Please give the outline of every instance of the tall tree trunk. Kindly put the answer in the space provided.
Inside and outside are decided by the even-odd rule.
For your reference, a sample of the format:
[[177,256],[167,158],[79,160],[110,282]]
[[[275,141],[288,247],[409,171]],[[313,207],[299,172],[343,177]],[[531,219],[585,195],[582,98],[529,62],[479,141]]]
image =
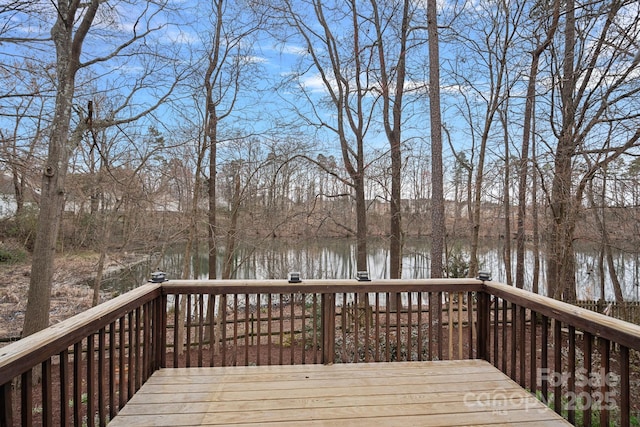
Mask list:
[[[539,293],[540,265],[540,246],[539,223],[538,187],[538,173],[537,168],[533,167],[532,170],[532,187],[531,191],[532,205],[532,232],[533,248],[534,266],[533,264],[532,289],[533,293]],[[537,164],[537,150],[535,140],[535,99],[532,106],[532,121],[534,124],[532,125],[531,148],[531,155],[534,166]]]
[[504,220],[504,237],[503,257],[505,266],[506,284],[513,287],[513,285],[511,251],[511,202],[510,193],[511,171],[509,139],[507,121],[507,114],[506,109],[500,112],[500,117],[503,127],[503,135],[505,147],[505,160],[504,165],[505,169],[504,176],[504,198],[503,203],[505,219]]
[[[555,34],[558,24],[560,13],[560,0],[555,0],[554,5],[552,22],[546,35],[546,39],[538,45],[532,54],[526,97],[523,124],[522,145],[519,171],[517,225],[516,238],[517,254],[515,283],[516,287],[522,289],[524,285],[525,255],[525,228],[527,205],[527,181],[529,170],[529,143],[534,134],[530,131],[534,123],[532,119],[534,115],[535,93],[540,57],[550,44]],[[536,198],[532,198],[531,202],[534,206],[537,202]]]
[[208,144],[210,152],[209,159],[208,205],[208,271],[209,279],[217,279],[217,252],[218,252],[216,235],[217,229],[216,204],[217,165],[217,119],[215,115],[215,107],[211,106],[207,116],[206,135],[206,143]]
[[112,225],[105,211],[100,213],[100,225],[99,223],[100,231],[98,237],[98,242],[100,253],[98,263],[96,269],[96,275],[93,286],[93,291],[92,306],[95,306],[99,304],[99,298],[102,280],[104,273],[104,268],[106,260],[111,234]]
[[[359,173],[354,179],[354,187],[356,203],[356,256],[356,265],[357,271],[367,271],[367,230],[366,207],[364,180],[363,173]],[[358,170],[363,171],[364,166]]]
[[[593,182],[589,182],[589,197],[595,221],[601,235],[601,246],[599,267],[601,280],[604,280],[604,267],[603,258],[606,258],[607,267],[614,292],[614,296],[617,303],[622,303],[624,299],[620,282],[617,276],[616,269],[611,248],[612,247],[606,225],[606,200],[605,196],[606,188],[606,171],[602,186],[602,193],[600,197],[601,206],[597,206],[594,193]],[[602,287],[601,297],[604,301],[604,287]],[[603,212],[600,215],[599,211]]]
[[241,191],[240,172],[239,169],[234,172],[233,183],[234,181],[234,190],[231,205],[230,224],[227,233],[224,262],[222,273],[222,280],[231,279],[233,268],[233,263],[235,256],[237,241],[237,229],[241,197],[240,193]]
[[427,18],[429,61],[429,100],[432,165],[432,227],[431,264],[431,278],[438,278],[444,276],[443,260],[444,242],[446,231],[444,217],[444,186],[442,152],[442,128],[440,98],[440,84],[439,47],[437,21],[437,0],[427,0]]
[[[409,29],[409,10],[410,4],[409,0],[404,0],[402,10],[402,20],[399,39],[399,55],[392,68],[395,72],[395,83],[391,84],[392,76],[387,69],[386,44],[383,34],[383,24],[380,19],[376,0],[370,0],[374,16],[377,39],[377,45],[378,59],[380,63],[380,78],[383,107],[383,120],[385,131],[390,148],[391,160],[391,188],[390,211],[390,248],[389,252],[390,266],[390,279],[401,279],[402,253],[401,197],[401,179],[402,163],[401,140],[402,112],[406,70],[407,40]],[[390,91],[393,87],[394,92],[392,97]]]
[[47,158],[42,177],[41,192],[37,230],[33,254],[30,281],[23,333],[24,337],[49,326],[49,314],[56,245],[65,199],[65,182],[73,140],[70,136],[70,126],[75,87],[75,80],[78,69],[82,45],[96,14],[100,0],[91,0],[83,9],[83,15],[75,33],[73,33],[76,15],[79,11],[80,1],[71,2],[60,0],[57,5],[57,19],[52,29],[51,33],[56,49],[56,76],[57,90]]
[[563,74],[560,88],[562,108],[562,126],[557,145],[550,207],[552,216],[552,220],[548,235],[549,247],[547,266],[548,294],[552,297],[570,302],[575,301],[575,259],[573,249],[573,238],[575,222],[578,207],[572,203],[572,173],[571,162],[576,150],[575,133],[575,108],[574,93],[576,84],[574,67],[575,45],[575,5],[574,0],[568,0],[565,5],[564,59]]

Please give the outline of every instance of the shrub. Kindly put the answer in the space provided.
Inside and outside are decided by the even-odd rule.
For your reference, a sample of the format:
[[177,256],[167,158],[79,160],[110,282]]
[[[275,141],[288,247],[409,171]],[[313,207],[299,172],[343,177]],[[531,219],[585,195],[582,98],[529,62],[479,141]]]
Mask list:
[[15,263],[23,261],[26,257],[26,253],[22,250],[13,248],[8,248],[0,245],[0,263]]

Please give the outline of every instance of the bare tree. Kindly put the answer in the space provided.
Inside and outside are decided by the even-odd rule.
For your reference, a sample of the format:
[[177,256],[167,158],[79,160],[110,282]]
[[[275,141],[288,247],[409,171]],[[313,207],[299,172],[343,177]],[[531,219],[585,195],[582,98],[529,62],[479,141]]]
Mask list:
[[[596,190],[594,184],[594,179],[590,180],[586,191],[596,224],[601,236],[601,243],[600,266],[601,280],[604,280],[604,274],[603,258],[606,258],[609,276],[614,291],[614,295],[616,302],[620,303],[624,301],[621,285],[617,275],[613,257],[611,240],[607,229],[606,212],[607,204],[605,195],[607,186],[607,172],[605,167],[602,172],[601,178],[600,195],[596,200]],[[604,299],[604,292],[601,292],[601,298]]]
[[[367,207],[365,199],[365,178],[367,165],[365,161],[365,137],[371,124],[373,109],[370,76],[367,72],[372,59],[373,40],[367,38],[364,26],[368,20],[360,7],[365,7],[355,0],[351,0],[343,4],[329,4],[319,0],[301,1],[285,0],[277,3],[274,10],[284,19],[279,29],[290,28],[304,45],[306,54],[301,55],[300,73],[290,76],[310,108],[312,116],[305,116],[303,120],[319,129],[327,130],[339,140],[343,164],[350,179],[343,181],[352,188],[356,211],[357,271],[367,271]],[[320,100],[305,87],[302,79],[309,77],[307,70],[314,70],[327,100]],[[327,117],[322,108],[329,104],[332,117]]]
[[[552,41],[557,28],[560,15],[560,0],[554,0],[550,23],[545,32],[545,38],[537,43],[531,55],[531,63],[529,72],[523,120],[522,141],[519,166],[517,225],[516,238],[516,269],[515,286],[522,289],[524,285],[525,257],[525,226],[527,207],[527,183],[529,171],[529,161],[530,141],[534,135],[531,131],[534,113],[534,98],[536,94],[536,85],[541,57]],[[546,10],[541,10],[543,3],[540,3],[539,7],[533,9],[532,14],[537,14],[544,20],[548,14]],[[537,203],[536,197],[531,199],[532,205]]]
[[[97,0],[83,2],[76,0],[60,0],[55,3],[55,19],[50,32],[56,55],[55,68],[56,99],[49,137],[48,152],[46,162],[43,168],[40,201],[40,210],[33,255],[33,262],[23,334],[28,335],[48,326],[49,320],[50,290],[57,239],[65,198],[65,183],[71,154],[87,128],[87,114],[77,110],[81,115],[75,128],[72,124],[76,86],[79,71],[104,63],[117,57],[137,42],[147,37],[159,28],[150,22],[163,6],[155,5],[143,9],[142,14],[133,29],[132,35],[121,44],[117,45],[110,51],[83,56],[83,47],[91,32],[100,7],[104,2]],[[124,121],[133,121],[143,116],[158,106],[165,98],[160,96],[158,102],[128,118]],[[141,76],[127,101],[138,91],[144,90],[147,86],[146,78]],[[116,125],[118,120],[114,123],[93,123],[94,127]],[[126,101],[121,109],[130,104]],[[122,109],[113,113],[123,113]]]
[[[518,36],[517,29],[522,19],[524,2],[499,3],[482,2],[462,15],[466,18],[458,20],[458,30],[455,38],[461,45],[463,50],[458,59],[460,63],[459,68],[454,70],[455,78],[462,87],[461,91],[471,94],[461,93],[464,101],[459,107],[467,120],[471,129],[474,148],[470,162],[474,165],[475,181],[473,185],[473,199],[471,203],[471,241],[469,275],[475,278],[479,268],[478,251],[482,221],[482,210],[485,168],[494,125],[498,114],[509,95],[511,87],[517,82],[517,78],[507,79],[508,74],[516,74],[518,71],[510,61],[515,54],[514,45]],[[481,117],[475,119],[476,110],[480,111]],[[479,148],[475,146],[479,138]]]
[[[551,112],[551,125],[557,140],[554,162],[554,174],[549,195],[551,215],[548,237],[547,279],[548,293],[558,299],[574,301],[576,297],[575,276],[574,235],[587,184],[598,171],[636,147],[640,138],[636,100],[640,87],[636,76],[639,64],[636,41],[640,35],[640,5],[633,1],[596,2],[580,5],[571,0],[564,4],[564,31],[560,46],[552,46],[554,66],[552,93],[554,97]],[[587,165],[578,163],[586,156],[591,160]],[[557,87],[559,94],[555,97]]]
[[443,261],[444,243],[446,232],[444,214],[444,184],[442,152],[442,125],[440,99],[440,65],[436,0],[427,0],[427,20],[429,55],[429,100],[432,165],[432,221],[431,270],[431,278],[443,277],[444,273]]
[[209,150],[209,174],[208,191],[209,205],[208,232],[209,254],[209,277],[213,279],[217,278],[217,260],[218,244],[216,235],[218,227],[216,214],[217,150],[220,139],[219,131],[221,121],[230,116],[234,111],[242,85],[250,81],[247,70],[252,65],[248,38],[260,28],[259,12],[250,15],[244,12],[241,5],[233,5],[221,0],[214,0],[210,14],[211,30],[205,43],[207,47],[203,80],[205,96],[204,131],[205,144]]
[[[392,4],[388,12],[384,7],[381,13],[377,0],[370,0],[376,34],[376,49],[378,54],[379,70],[379,80],[382,103],[382,111],[384,127],[390,149],[391,159],[390,233],[390,267],[389,276],[393,279],[401,278],[402,254],[401,188],[402,156],[401,146],[402,142],[401,134],[403,118],[403,100],[405,89],[405,82],[407,71],[407,57],[409,53],[409,39],[411,31],[411,22],[413,13],[410,1],[404,0],[401,5]],[[386,35],[384,30],[395,26],[389,24],[394,18],[397,8],[399,8],[399,26],[392,34]]]
[[0,78],[7,93],[0,94],[0,106],[6,119],[11,119],[11,127],[4,129],[0,128],[0,161],[10,173],[13,183],[16,206],[15,217],[20,218],[24,211],[26,194],[34,183],[30,181],[31,172],[36,166],[36,158],[44,147],[44,136],[49,119],[46,113],[50,106],[50,99],[47,95],[52,90],[48,82],[48,75],[35,64],[28,60],[22,62],[12,63],[10,69],[0,68]]

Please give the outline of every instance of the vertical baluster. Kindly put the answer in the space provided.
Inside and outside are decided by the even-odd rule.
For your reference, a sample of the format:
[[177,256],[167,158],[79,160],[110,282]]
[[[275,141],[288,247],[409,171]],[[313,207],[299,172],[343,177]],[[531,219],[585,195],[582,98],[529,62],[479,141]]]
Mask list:
[[191,367],[191,358],[192,336],[192,295],[187,293],[186,298],[186,308],[185,325],[186,347],[185,356],[186,360],[185,365],[187,367]]
[[125,322],[125,318],[121,317],[119,320],[119,328],[118,332],[119,342],[118,352],[119,372],[119,393],[118,410],[122,408],[126,401],[126,361],[125,357],[126,345],[125,339],[126,335]]
[[568,412],[568,421],[573,424],[575,424],[575,409],[576,403],[575,399],[576,393],[576,381],[575,377],[576,369],[576,342],[575,327],[568,325],[568,382],[568,395],[573,402],[569,401]]
[[423,319],[422,300],[423,298],[422,291],[417,291],[417,311],[418,315],[417,320],[417,341],[418,361],[423,361],[423,331],[422,333]]
[[69,369],[68,350],[64,349],[59,355],[60,367],[59,365],[60,373],[60,402],[59,400],[60,411],[61,425],[64,426],[68,425],[69,417],[68,411],[69,393],[68,387],[69,383]]
[[30,369],[21,375],[21,382],[20,386],[21,392],[21,411],[22,427],[31,427],[33,424],[33,397],[32,380],[33,374],[31,369]]
[[105,402],[106,392],[104,384],[105,374],[105,366],[106,344],[106,337],[105,328],[101,328],[98,334],[98,361],[97,374],[98,376],[97,381],[98,403],[98,414],[99,422],[101,427],[106,425],[106,400]]
[[[245,294],[245,320],[244,324],[245,346],[244,362],[245,366],[249,366],[249,341],[250,329],[249,325],[250,317],[250,309],[249,294]],[[253,339],[253,337],[250,338]]]
[[385,324],[386,328],[385,333],[385,361],[390,361],[390,304],[390,294],[388,291],[385,296]]
[[180,311],[180,295],[175,293],[174,298],[174,306],[173,339],[173,367],[176,368],[178,367],[178,356],[180,351],[179,346],[181,347],[183,345],[179,341],[180,333],[179,335],[179,330],[181,327],[179,319]]
[[452,294],[450,291],[447,298],[448,302],[447,306],[448,328],[448,359],[451,360],[453,359],[453,323],[454,319],[453,312],[453,301]]
[[129,326],[134,328],[134,340],[133,344],[134,358],[134,387],[132,395],[140,388],[142,380],[142,360],[141,329],[141,308],[137,307],[135,310],[134,320],[135,318],[135,326]]
[[221,326],[220,324],[221,332],[221,352],[222,366],[227,366],[226,354],[227,346],[227,294],[221,294],[220,299],[219,310],[221,310]]
[[209,333],[208,331],[209,339],[209,366],[212,367],[215,365],[215,355],[217,351],[218,341],[218,337],[216,333],[216,310],[215,312],[216,294],[209,294],[207,304],[208,315],[207,316],[209,320],[208,323]]
[[159,307],[157,307],[159,319],[154,318],[154,324],[156,348],[157,353],[155,357],[154,369],[165,368],[168,366],[167,361],[167,355],[168,347],[167,343],[168,323],[168,295],[163,294],[160,298],[158,303]]
[[[358,293],[354,293],[353,311],[354,315],[353,314],[354,332],[354,349],[353,362],[356,363],[358,362],[359,354],[359,333],[358,335],[359,329],[359,306],[360,302],[358,300]],[[346,347],[346,341],[345,344]]]
[[73,357],[73,410],[74,426],[80,426],[82,421],[81,411],[82,403],[82,375],[81,371],[82,359],[82,342],[78,342],[74,344]]
[[127,386],[127,393],[125,403],[133,396],[134,392],[134,378],[135,368],[134,363],[135,347],[134,336],[133,311],[130,311],[127,316],[128,320],[128,339],[127,346],[128,350],[127,355]]
[[478,294],[478,357],[484,360],[488,360],[488,356],[489,348],[487,342],[488,337],[489,333],[489,329],[487,326],[487,318],[488,314],[487,305],[487,299],[489,298],[487,294],[483,292]]
[[396,353],[395,360],[400,362],[401,358],[401,319],[402,305],[403,307],[402,300],[402,296],[400,293],[396,293],[397,298],[396,317]]
[[365,362],[370,362],[371,355],[370,352],[370,324],[372,312],[371,311],[369,294],[367,292],[365,299],[364,310],[365,334],[364,339],[365,353],[364,351],[365,357]]
[[52,368],[51,357],[41,363],[42,369],[42,382],[41,386],[42,400],[42,421],[44,426],[53,426],[53,402]]
[[110,419],[114,418],[117,412],[116,407],[116,386],[117,382],[116,375],[116,321],[110,323],[109,330],[109,404],[109,417]]
[[347,337],[348,313],[347,294],[343,292],[342,297],[341,324],[342,338],[342,361],[346,363],[347,357]]
[[530,331],[530,363],[529,388],[534,395],[536,394],[537,388],[536,374],[537,370],[537,327],[538,323],[537,321],[538,317],[537,313],[532,310],[530,312],[530,322],[531,326]]
[[[185,344],[185,366],[189,369],[191,366],[191,331],[192,323],[191,325],[192,312],[193,310],[191,306],[191,294],[188,294],[182,297],[186,299],[186,312],[184,318]],[[182,325],[179,326],[182,327]]]
[[459,360],[464,358],[463,353],[463,331],[462,314],[463,296],[462,292],[458,292],[457,315],[458,340],[458,360]]
[[548,385],[548,377],[549,373],[548,360],[548,345],[549,347],[548,332],[549,320],[547,316],[541,315],[541,362],[540,366],[541,378],[541,389],[542,399],[545,404],[549,404]]
[[609,389],[610,382],[609,381],[611,371],[610,360],[610,354],[611,344],[609,340],[600,338],[600,355],[601,359],[600,363],[601,365],[600,378],[602,402],[600,410],[600,426],[609,426],[610,420],[610,413],[609,409],[611,400],[611,392]]
[[410,290],[407,294],[407,345],[406,343],[407,349],[407,356],[406,360],[409,361],[413,360],[412,357],[412,340],[413,324],[412,297],[412,293]]
[[427,360],[433,360],[433,351],[434,329],[434,318],[433,313],[435,305],[433,299],[433,292],[427,292],[427,296],[428,300],[427,302],[428,308],[428,317],[427,340],[428,344],[427,353]]
[[272,345],[272,320],[273,322],[272,313],[272,294],[269,292],[267,300],[267,316],[268,320],[267,327],[268,342],[267,353],[268,365],[272,365],[272,359],[271,357],[272,353],[271,349]]
[[[474,315],[475,306],[474,301],[474,294],[471,292],[467,292],[467,311],[468,323],[469,351],[468,358],[473,360],[474,356],[474,330],[475,326]],[[497,321],[497,316],[494,320],[495,324]]]
[[233,297],[233,354],[232,358],[233,362],[233,366],[237,366],[238,350],[238,294],[234,294]]
[[313,296],[313,312],[312,316],[313,328],[313,342],[314,364],[318,364],[318,349],[319,345],[318,334],[318,313],[317,298],[318,294],[314,293]]
[[149,345],[149,355],[148,359],[149,365],[147,378],[151,376],[154,372],[162,366],[163,360],[163,356],[166,352],[165,342],[166,336],[166,324],[164,318],[164,310],[163,303],[164,299],[162,296],[155,299],[149,303],[149,317],[147,323],[149,327],[148,335]]
[[[554,337],[554,377],[562,374],[562,339],[561,322],[554,318],[554,329],[553,333]],[[562,381],[554,381],[554,410],[559,414],[561,414],[562,408]]]
[[583,336],[584,367],[584,377],[582,378],[583,396],[588,396],[586,402],[581,402],[583,410],[583,427],[591,427],[592,407],[594,400],[592,396],[593,391],[591,382],[592,374],[592,348],[593,336],[589,333],[585,332]]
[[525,343],[526,331],[526,311],[525,307],[520,306],[518,307],[519,323],[519,329],[518,340],[519,372],[519,384],[523,387],[525,387],[526,365],[526,355],[527,351]]
[[143,382],[147,380],[153,372],[152,365],[152,346],[151,333],[152,327],[151,318],[154,305],[154,301],[150,301],[145,305],[143,313],[144,313],[142,321],[143,323],[143,357],[142,361],[143,365],[143,369],[142,373],[143,377]]
[[443,313],[442,315],[443,309],[442,305],[443,293],[441,292],[437,292],[437,296],[436,307],[438,319],[438,326],[437,330],[438,336],[438,356],[439,360],[443,360]]
[[302,344],[300,349],[301,353],[301,363],[306,365],[306,345],[307,339],[306,328],[307,306],[306,308],[307,296],[304,292],[300,294],[301,302],[301,334],[302,336],[301,340]]
[[502,308],[502,320],[501,324],[502,336],[501,335],[502,345],[501,353],[502,361],[502,372],[507,373],[507,338],[507,334],[509,326],[508,321],[508,307],[509,303],[504,299],[501,300]]
[[228,317],[227,308],[227,298],[228,298],[227,294],[223,294],[225,295],[220,295],[220,306],[222,310],[222,317],[220,329],[222,330],[222,366],[227,366],[227,315]]
[[294,295],[293,292],[290,296],[290,344],[289,348],[290,354],[290,364],[292,365],[294,364],[295,348],[295,310]]
[[620,348],[620,417],[621,415],[620,425],[625,426],[630,426],[630,411],[631,407],[630,402],[630,365],[629,348],[621,345]]
[[279,347],[279,360],[278,358],[279,365],[283,365],[283,358],[284,336],[284,313],[283,298],[283,294],[279,294],[279,336],[280,340]]
[[96,375],[95,362],[95,338],[94,334],[90,334],[87,338],[87,378],[86,382],[87,404],[87,427],[94,427],[95,415],[95,391],[94,387]]
[[518,320],[519,306],[511,302],[511,326],[510,330],[511,334],[510,346],[510,376],[514,381],[516,380],[517,356],[518,338],[517,334],[518,328]]
[[257,337],[256,360],[256,365],[259,366],[261,365],[261,346],[262,340],[261,323],[261,294],[258,293],[256,296],[256,320],[257,324],[256,331]]
[[380,346],[381,342],[380,335],[380,293],[376,291],[374,298],[374,306],[372,314],[374,323],[374,334],[375,338],[374,347],[374,353],[373,355],[375,363],[380,361]]
[[198,334],[197,338],[198,342],[198,367],[203,367],[203,349],[205,320],[204,311],[204,294],[200,294],[198,297]]
[[13,416],[13,400],[12,385],[10,381],[0,386],[0,425],[9,427],[14,425]]
[[499,298],[495,297],[493,307],[493,342],[492,340],[493,348],[493,353],[489,360],[493,362],[494,366],[498,367],[500,351],[499,350],[499,313],[500,315],[499,306]]

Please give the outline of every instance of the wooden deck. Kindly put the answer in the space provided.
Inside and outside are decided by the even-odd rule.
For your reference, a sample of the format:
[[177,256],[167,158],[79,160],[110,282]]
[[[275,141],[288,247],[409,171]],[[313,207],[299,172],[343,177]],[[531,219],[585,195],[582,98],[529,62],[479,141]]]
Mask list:
[[378,363],[320,365],[266,366],[162,369],[153,375],[110,423],[110,427],[127,426],[187,426],[210,425],[255,426],[362,426],[424,426],[499,425],[564,426],[569,424],[489,363],[479,360]]

